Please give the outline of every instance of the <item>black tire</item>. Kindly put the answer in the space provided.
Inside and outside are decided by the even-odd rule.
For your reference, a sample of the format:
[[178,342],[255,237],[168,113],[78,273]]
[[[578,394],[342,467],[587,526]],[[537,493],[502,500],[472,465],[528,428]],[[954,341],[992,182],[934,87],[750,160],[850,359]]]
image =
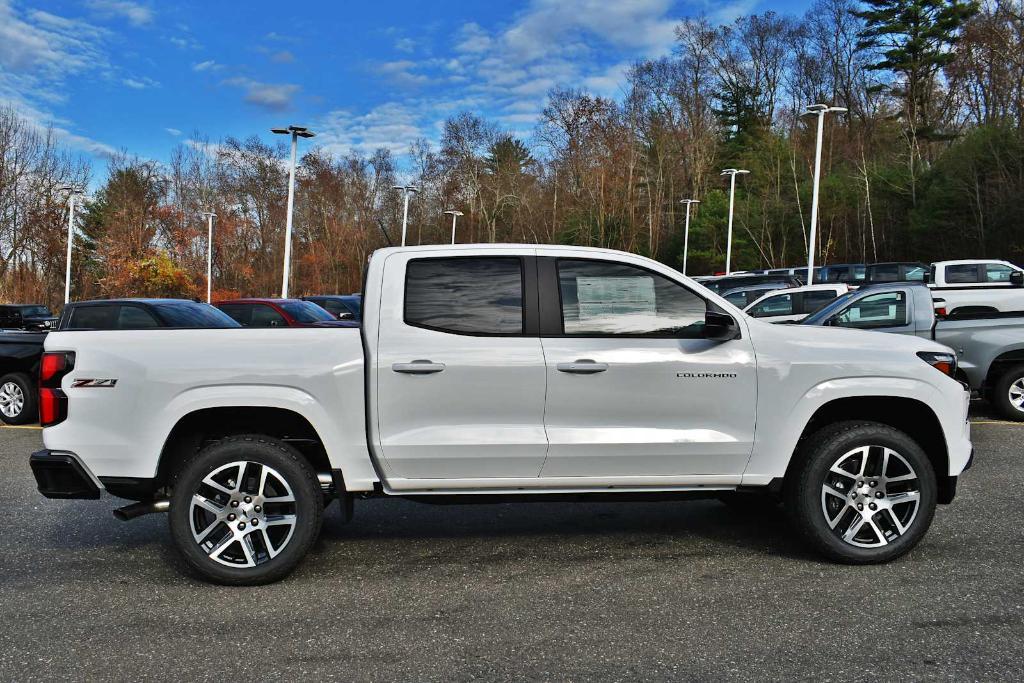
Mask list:
[[1024,421],[1024,403],[1020,409],[1011,401],[1010,391],[1015,383],[1020,382],[1019,388],[1024,388],[1024,364],[1017,364],[1004,369],[987,394],[988,400],[1005,419],[1013,421]]
[[12,425],[22,425],[36,422],[38,418],[38,396],[35,384],[26,373],[15,372],[0,377],[0,391],[7,385],[15,385],[21,393],[22,399],[21,409],[13,415],[7,415],[0,411],[0,421]]
[[[831,425],[806,438],[796,456],[797,460],[786,482],[785,504],[798,530],[814,548],[831,559],[845,564],[868,564],[888,562],[906,553],[918,543],[927,531],[932,521],[937,500],[936,476],[930,461],[917,443],[901,431],[880,423],[857,421],[849,421]],[[850,454],[866,447],[867,465],[864,474],[852,473],[838,474],[830,468],[841,463],[858,464],[857,456]],[[901,461],[889,455],[888,476],[894,480],[906,476],[904,464],[916,473],[916,479],[888,483],[884,475],[876,474],[886,453],[886,448],[900,455]],[[914,495],[908,491],[917,488],[917,507],[912,509],[913,502],[894,503],[892,513],[880,507],[874,512],[867,512],[868,507]],[[825,483],[842,485],[843,498],[824,492]],[[859,517],[863,519],[851,542],[840,537],[855,526]],[[906,526],[899,535],[895,519]],[[873,547],[861,547],[872,539],[879,543]],[[840,510],[827,519],[826,510]],[[831,520],[836,522],[835,530],[828,525]],[[855,507],[862,503],[863,514]]]
[[[190,568],[204,579],[227,585],[262,585],[282,579],[296,567],[319,535],[323,516],[323,495],[316,475],[306,459],[295,449],[279,440],[261,435],[248,434],[227,437],[205,447],[180,467],[174,479],[169,514],[169,525],[173,540]],[[233,514],[231,523],[221,515],[193,507],[193,495],[222,496],[215,506],[223,507],[223,515]],[[199,514],[208,516],[198,525],[211,529],[205,550],[193,535],[193,524]],[[237,491],[230,493],[209,487],[204,478],[233,463],[250,463],[238,469],[228,468],[216,474],[212,480]],[[220,543],[224,542],[221,558],[223,562],[237,561],[230,566],[211,558],[209,551]],[[273,523],[293,514],[295,522],[270,529]],[[236,536],[241,533],[239,526],[248,528],[244,535],[250,545],[247,550]],[[259,491],[259,479],[266,467],[268,486]],[[288,488],[294,501],[275,503],[273,497],[288,498]],[[267,492],[274,493],[262,506],[258,506]],[[253,523],[253,519],[264,524],[261,530]],[[240,473],[236,480],[230,478],[235,471]],[[244,566],[241,562],[252,562],[255,566]],[[251,553],[254,560],[245,559]]]

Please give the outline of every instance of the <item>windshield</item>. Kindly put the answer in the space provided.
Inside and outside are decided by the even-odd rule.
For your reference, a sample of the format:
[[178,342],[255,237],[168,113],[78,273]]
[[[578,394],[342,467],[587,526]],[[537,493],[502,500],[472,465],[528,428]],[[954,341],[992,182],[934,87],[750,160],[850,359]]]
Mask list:
[[809,316],[800,322],[800,324],[807,325],[819,325],[830,317],[836,312],[841,309],[856,295],[856,291],[851,291],[840,296],[828,305]]
[[182,301],[184,302],[154,304],[154,307],[167,326],[173,328],[236,328],[240,326],[237,322],[218,309],[206,304]]
[[324,321],[334,321],[336,318],[323,308],[311,302],[305,301],[295,301],[293,302],[284,302],[280,304],[281,308],[296,321],[300,323],[312,323]]

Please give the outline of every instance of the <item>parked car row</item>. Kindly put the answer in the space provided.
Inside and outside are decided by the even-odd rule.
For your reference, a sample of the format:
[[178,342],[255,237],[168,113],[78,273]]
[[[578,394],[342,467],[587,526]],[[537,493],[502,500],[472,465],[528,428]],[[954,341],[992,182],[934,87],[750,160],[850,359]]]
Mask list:
[[[38,415],[38,391],[36,379],[47,331],[82,331],[172,329],[218,329],[248,327],[358,327],[360,295],[311,297],[307,300],[293,299],[241,299],[217,302],[213,305],[182,299],[116,299],[73,302],[66,305],[58,319],[43,305],[0,305],[0,327],[13,329],[0,330],[0,422],[17,425],[34,422]],[[344,309],[335,314],[313,300],[335,303],[341,302]]]

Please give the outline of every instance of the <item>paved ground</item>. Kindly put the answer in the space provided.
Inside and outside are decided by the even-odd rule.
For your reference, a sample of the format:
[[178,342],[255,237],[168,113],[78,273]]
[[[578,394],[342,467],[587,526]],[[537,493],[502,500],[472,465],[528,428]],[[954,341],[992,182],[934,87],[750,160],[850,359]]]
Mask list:
[[0,429],[0,646],[0,679],[226,679],[465,680],[806,679],[852,681],[868,679],[1018,679],[1024,670],[1024,524],[1020,490],[1024,490],[1024,426],[990,423],[976,425],[977,464],[963,480],[957,503],[940,509],[929,535],[911,555],[884,567],[844,567],[823,562],[796,543],[779,511],[743,516],[713,501],[597,504],[549,504],[437,507],[394,501],[369,501],[358,508],[356,521],[345,527],[331,514],[321,541],[299,571],[283,583],[255,590],[205,586],[181,573],[162,516],[151,516],[125,524],[110,517],[111,501],[49,502],[36,494],[25,456],[41,444],[38,431]]

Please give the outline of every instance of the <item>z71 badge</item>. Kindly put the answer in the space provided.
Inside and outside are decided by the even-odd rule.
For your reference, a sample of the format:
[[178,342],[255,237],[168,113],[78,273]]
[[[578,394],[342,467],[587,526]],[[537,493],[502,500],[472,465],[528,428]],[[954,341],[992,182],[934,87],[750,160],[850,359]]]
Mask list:
[[105,388],[112,388],[116,386],[118,379],[77,379],[72,381],[72,388],[84,388],[88,387]]

